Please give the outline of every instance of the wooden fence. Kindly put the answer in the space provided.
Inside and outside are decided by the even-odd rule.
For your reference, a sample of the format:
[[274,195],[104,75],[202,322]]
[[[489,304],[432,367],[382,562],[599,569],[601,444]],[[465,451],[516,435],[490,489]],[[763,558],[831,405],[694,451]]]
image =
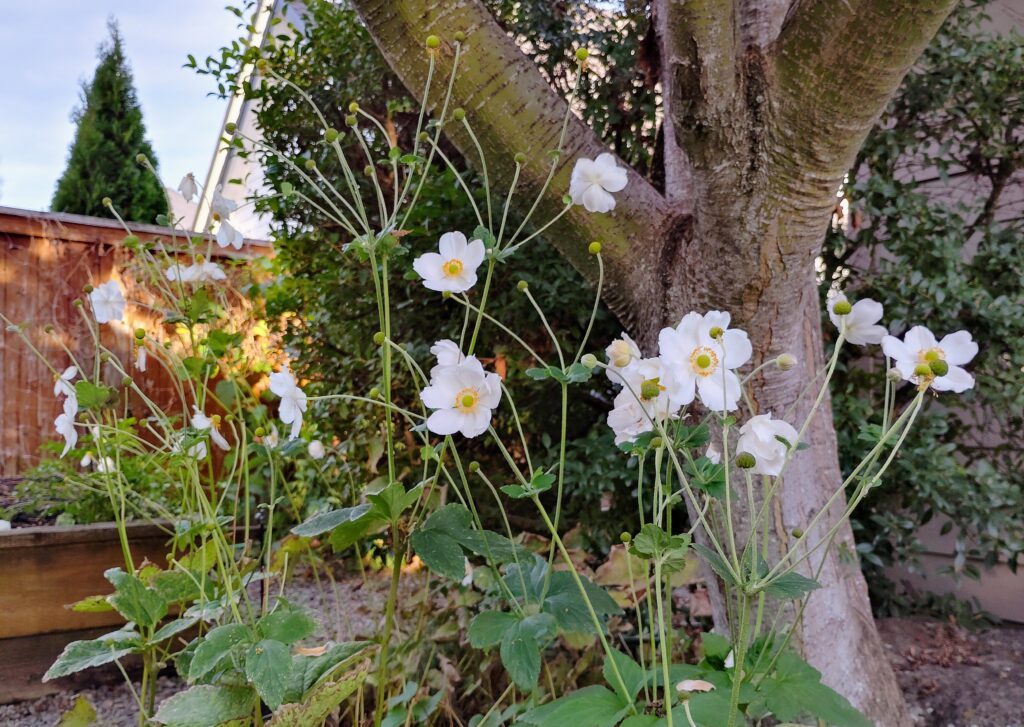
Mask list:
[[[130,254],[123,246],[125,231],[116,220],[74,215],[36,212],[0,207],[0,312],[24,330],[38,350],[60,370],[71,362],[64,345],[81,360],[93,361],[94,341],[74,300],[84,298],[83,286],[105,282]],[[0,332],[0,477],[14,477],[39,461],[39,445],[56,438],[54,422],[62,406],[53,393],[54,373],[29,349],[19,335],[3,326]],[[102,343],[124,361],[131,361],[133,328],[153,324],[130,306],[124,323],[101,326]],[[145,374],[132,373],[142,388],[160,404],[172,402],[173,388],[167,374],[158,366],[149,366]],[[246,240],[241,251],[209,246],[213,258],[243,258],[272,254],[272,247],[265,241]],[[131,224],[131,230],[143,243],[159,239],[170,245],[172,230],[152,225]],[[131,300],[132,280],[122,280]],[[45,329],[53,325],[53,334]]]

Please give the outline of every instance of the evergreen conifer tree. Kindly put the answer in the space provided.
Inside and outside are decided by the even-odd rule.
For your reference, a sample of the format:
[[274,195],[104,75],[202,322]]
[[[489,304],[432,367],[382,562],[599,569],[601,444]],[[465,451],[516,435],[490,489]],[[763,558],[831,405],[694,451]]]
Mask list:
[[67,167],[57,184],[51,207],[55,211],[100,216],[112,216],[102,203],[103,197],[110,197],[124,219],[153,224],[156,217],[167,212],[167,199],[158,179],[135,159],[141,153],[156,167],[157,163],[152,147],[146,139],[142,113],[124,51],[122,39],[116,22],[112,19],[109,23],[110,41],[100,47],[98,65],[92,83],[83,87],[82,104],[73,114],[78,127],[69,154]]

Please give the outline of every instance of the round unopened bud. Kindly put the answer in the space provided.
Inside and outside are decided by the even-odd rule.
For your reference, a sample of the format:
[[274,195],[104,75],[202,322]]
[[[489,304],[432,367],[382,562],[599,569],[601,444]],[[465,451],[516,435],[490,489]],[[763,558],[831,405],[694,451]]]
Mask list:
[[711,338],[716,340],[721,339],[724,334],[724,330],[719,326],[714,326],[709,330],[709,334]]
[[399,441],[394,442],[393,446],[396,451],[400,452],[406,450],[406,445],[403,441],[399,440]]
[[112,207],[112,201],[110,197],[106,196],[101,199],[103,206],[108,208]]
[[91,284],[86,284],[82,289],[85,294],[89,294],[93,292],[94,288]]
[[949,371],[949,365],[945,360],[937,359],[928,364],[931,371],[933,373],[937,376],[945,376]]
[[122,387],[127,388],[131,386],[133,382],[132,378],[130,377],[126,377],[124,378],[123,378],[121,383]]
[[851,304],[845,300],[841,300],[836,302],[833,306],[833,312],[837,315],[846,315],[850,313],[852,309]]
[[928,378],[932,376],[932,370],[929,364],[921,363],[914,368],[914,372],[915,376],[924,378]]
[[311,159],[305,159],[304,166],[306,170],[310,171],[314,170],[317,166],[315,160]]
[[146,335],[146,330],[140,327],[135,329],[134,334],[136,339],[144,339]]
[[135,158],[137,163],[141,164],[145,164],[147,161],[147,157],[142,153],[138,153]]
[[795,529],[792,529],[791,533],[794,538],[799,538],[803,537],[804,533],[803,529],[797,528],[793,528]]
[[53,325],[52,324],[48,324],[44,327],[44,331],[47,333],[53,333],[55,329]]
[[376,345],[383,345],[386,339],[385,334],[381,331],[377,331],[373,336],[373,340]]
[[631,542],[632,538],[631,533],[625,531],[620,534],[620,540],[623,544],[627,544]]
[[164,349],[169,350],[172,348],[172,342],[170,341],[165,341],[163,344]]
[[442,291],[442,298],[444,299],[448,299],[452,297],[452,292],[447,290],[446,291]]
[[526,156],[523,152],[518,152],[513,156],[514,162],[518,165],[523,165],[526,160]]
[[649,379],[642,382],[640,389],[641,398],[647,400],[657,398],[662,390],[659,381],[656,379]]
[[374,174],[374,168],[370,165],[366,165],[363,170],[364,175],[371,178]]
[[380,397],[381,393],[377,387],[373,387],[368,391],[369,398],[375,399]]
[[650,442],[650,447],[657,449],[663,447],[663,439],[660,437],[653,437]]
[[237,129],[237,125],[233,122],[228,122],[225,126],[225,131],[229,134],[234,134]]
[[105,352],[101,354],[99,358],[102,363],[107,363],[111,360],[111,356],[109,353]]
[[425,43],[427,48],[432,49],[436,49],[440,47],[441,41],[439,37],[435,35],[429,35],[426,39]]
[[576,50],[575,55],[576,59],[580,62],[584,62],[588,59],[589,55],[588,49],[584,48],[580,48]]
[[325,140],[329,143],[334,143],[337,139],[339,135],[338,130],[332,127],[330,127],[325,130]]
[[357,113],[359,110],[359,104],[355,101],[351,101],[348,107],[349,112],[353,114]]
[[593,255],[597,255],[602,251],[602,246],[600,242],[594,241],[589,244],[588,248],[588,252]]
[[255,436],[260,437],[261,437],[265,436],[266,432],[264,428],[260,426],[261,427],[257,427],[254,431]]
[[82,307],[84,302],[80,299],[75,299],[72,301],[72,305],[76,307]]
[[455,120],[460,122],[464,120],[466,115],[464,109],[460,108],[453,109],[452,115]]
[[899,369],[895,367],[890,367],[886,373],[888,380],[892,382],[898,382],[902,380],[902,374]]
[[422,142],[427,142],[430,138],[428,133],[425,131],[421,131],[418,135],[418,140]]
[[529,287],[527,281],[523,280],[519,280],[517,284],[517,289],[522,292],[527,291]]
[[778,356],[775,361],[777,367],[784,371],[788,371],[792,369],[797,365],[798,361],[796,357],[789,353],[785,353]]
[[475,461],[471,461],[468,466],[468,471],[471,473],[475,473],[480,470],[480,466],[479,462]]
[[262,58],[255,63],[257,69],[261,72],[266,72],[269,68],[270,64],[266,59]]
[[743,469],[750,469],[754,467],[756,463],[756,459],[753,454],[746,452],[741,452],[736,459],[737,466]]
[[462,31],[456,31],[453,36],[456,42],[461,43],[465,41],[466,37],[465,33]]
[[352,127],[356,126],[358,121],[355,115],[350,114],[345,116],[345,121],[346,125]]
[[586,368],[590,369],[594,369],[598,364],[598,359],[592,354],[588,353],[583,355],[580,360],[580,361]]
[[138,246],[140,241],[138,237],[133,234],[129,234],[123,238],[122,244],[129,249],[133,249]]

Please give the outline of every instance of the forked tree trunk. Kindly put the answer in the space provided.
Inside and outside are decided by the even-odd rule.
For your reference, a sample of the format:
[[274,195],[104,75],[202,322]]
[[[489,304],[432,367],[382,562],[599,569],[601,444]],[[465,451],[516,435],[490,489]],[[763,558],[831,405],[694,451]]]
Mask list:
[[[608,304],[651,353],[661,326],[674,325],[686,310],[726,309],[750,335],[757,357],[796,354],[801,365],[786,373],[770,368],[753,383],[756,409],[782,416],[824,360],[814,261],[836,202],[836,192],[859,147],[906,72],[956,3],[952,0],[654,0],[654,14],[661,46],[666,148],[666,194],[662,196],[634,172],[612,215],[594,215],[576,207],[549,236],[572,263],[592,275],[585,249],[591,239],[604,242]],[[422,41],[432,33],[448,39],[459,29],[469,36],[454,93],[487,153],[492,180],[507,186],[517,151],[530,157],[519,182],[525,191],[537,191],[548,171],[547,152],[555,147],[565,105],[477,0],[354,0],[384,56],[412,93],[421,95],[426,74]],[[819,577],[824,587],[811,595],[799,635],[803,652],[828,683],[882,727],[909,725],[906,706],[881,648],[848,525],[841,529]],[[830,407],[824,406],[809,431],[810,448],[794,457],[771,520],[777,551],[826,503],[841,481]],[[593,133],[574,117],[551,189],[540,215],[559,211],[574,161],[607,151]],[[476,153],[454,123],[445,130],[471,161]],[[438,55],[439,70],[450,71],[454,48],[444,44]],[[805,398],[789,421],[801,422],[810,405]],[[846,504],[840,497],[833,516]]]

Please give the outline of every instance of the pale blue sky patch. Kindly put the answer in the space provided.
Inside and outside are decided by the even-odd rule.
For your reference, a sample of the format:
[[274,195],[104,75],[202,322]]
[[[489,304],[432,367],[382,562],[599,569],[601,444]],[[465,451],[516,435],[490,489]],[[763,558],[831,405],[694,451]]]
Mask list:
[[56,183],[64,168],[75,129],[69,117],[79,102],[81,82],[91,80],[97,61],[97,47],[108,38],[107,20],[112,14],[119,22],[142,108],[148,137],[154,147],[164,182],[173,188],[188,170],[202,180],[217,142],[226,102],[206,94],[215,89],[213,80],[182,67],[189,52],[201,61],[238,36],[238,19],[215,0],[0,0],[0,145],[0,206],[48,210]]

